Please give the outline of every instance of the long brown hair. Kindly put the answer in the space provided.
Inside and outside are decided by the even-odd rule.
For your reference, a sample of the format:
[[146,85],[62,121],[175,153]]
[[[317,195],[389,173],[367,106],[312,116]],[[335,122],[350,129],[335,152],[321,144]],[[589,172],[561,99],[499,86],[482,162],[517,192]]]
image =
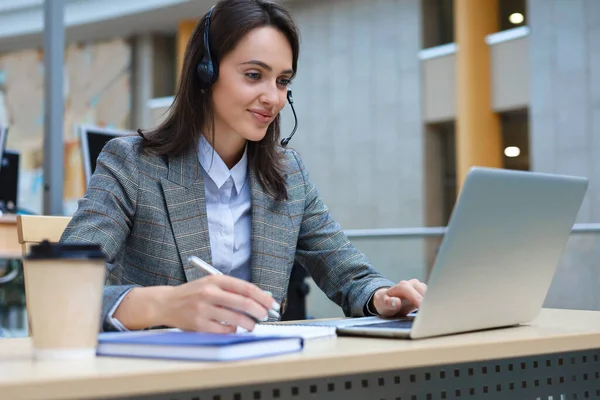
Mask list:
[[[164,122],[154,129],[144,132],[139,128],[138,133],[144,138],[143,147],[155,155],[176,156],[197,146],[203,128],[208,125],[214,127],[214,123],[206,124],[214,121],[214,113],[211,88],[204,90],[202,83],[196,72],[196,67],[204,53],[204,27],[205,15],[198,23],[187,45],[176,95]],[[270,0],[220,0],[214,8],[210,19],[209,44],[212,59],[217,71],[221,59],[235,48],[238,43],[247,33],[256,28],[271,26],[282,32],[288,40],[292,49],[294,74],[296,73],[299,54],[299,35],[297,27],[289,13],[279,4]],[[278,115],[268,128],[265,137],[259,142],[248,141],[248,152],[249,166],[257,175],[259,181],[265,190],[279,200],[287,198],[279,150],[280,116]]]

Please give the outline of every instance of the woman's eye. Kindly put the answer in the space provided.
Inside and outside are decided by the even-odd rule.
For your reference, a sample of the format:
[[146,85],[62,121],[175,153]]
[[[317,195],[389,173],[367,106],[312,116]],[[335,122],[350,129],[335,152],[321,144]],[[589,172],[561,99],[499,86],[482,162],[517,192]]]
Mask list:
[[248,73],[246,73],[246,76],[251,79],[253,80],[257,80],[260,79],[260,73],[252,72]]
[[278,82],[279,85],[286,87],[290,85],[291,81],[291,80],[286,78],[284,79],[280,79]]

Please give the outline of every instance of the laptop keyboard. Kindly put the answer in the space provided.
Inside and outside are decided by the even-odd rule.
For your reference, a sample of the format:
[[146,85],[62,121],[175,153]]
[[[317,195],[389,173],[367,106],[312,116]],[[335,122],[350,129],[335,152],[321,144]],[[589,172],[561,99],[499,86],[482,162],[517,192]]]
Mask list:
[[412,328],[413,322],[412,318],[409,320],[395,320],[384,322],[368,324],[360,325],[355,327],[383,328],[388,329],[392,328],[399,329],[408,329]]

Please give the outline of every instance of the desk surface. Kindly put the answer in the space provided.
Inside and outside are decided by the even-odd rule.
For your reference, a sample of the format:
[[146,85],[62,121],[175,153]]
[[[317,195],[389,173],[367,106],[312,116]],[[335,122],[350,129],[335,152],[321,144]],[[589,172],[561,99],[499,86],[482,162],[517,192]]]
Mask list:
[[16,224],[17,219],[17,215],[15,214],[1,214],[0,212],[0,224],[6,223],[7,224]]
[[55,361],[35,362],[31,360],[31,339],[0,339],[0,392],[8,398],[35,399],[70,399],[97,396],[113,396],[140,395],[165,391],[180,391],[303,379],[336,375],[371,372],[465,362],[600,348],[600,312],[544,309],[533,323],[518,327],[414,341],[393,339],[375,339],[342,337],[307,341],[304,351],[300,353],[240,362],[222,363],[203,363],[101,357],[83,361]]
[[16,215],[9,214],[0,215],[0,258],[9,259],[20,259],[22,256],[22,251],[21,246],[18,241],[17,228],[17,219]]

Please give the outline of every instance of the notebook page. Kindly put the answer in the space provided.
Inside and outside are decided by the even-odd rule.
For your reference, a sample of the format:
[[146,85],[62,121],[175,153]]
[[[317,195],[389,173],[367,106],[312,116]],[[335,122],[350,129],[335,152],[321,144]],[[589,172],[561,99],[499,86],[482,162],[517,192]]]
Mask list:
[[[327,337],[336,337],[336,328],[333,326],[315,326],[286,324],[257,324],[251,333],[257,335],[265,335],[270,336],[274,335],[279,336],[299,336],[306,340]],[[241,334],[249,332],[246,329],[238,327],[236,332]]]

